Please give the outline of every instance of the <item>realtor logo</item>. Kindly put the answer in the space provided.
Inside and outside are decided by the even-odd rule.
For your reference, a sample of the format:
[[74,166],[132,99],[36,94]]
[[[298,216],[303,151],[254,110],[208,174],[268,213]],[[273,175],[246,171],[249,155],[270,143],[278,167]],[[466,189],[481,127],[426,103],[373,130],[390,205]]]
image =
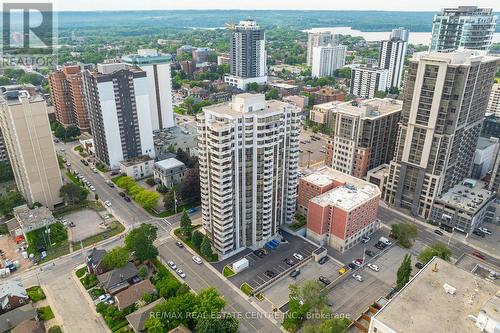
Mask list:
[[54,16],[52,3],[47,2],[41,3],[4,3],[2,5],[2,40],[3,53],[18,54],[48,54],[52,53],[54,36]]

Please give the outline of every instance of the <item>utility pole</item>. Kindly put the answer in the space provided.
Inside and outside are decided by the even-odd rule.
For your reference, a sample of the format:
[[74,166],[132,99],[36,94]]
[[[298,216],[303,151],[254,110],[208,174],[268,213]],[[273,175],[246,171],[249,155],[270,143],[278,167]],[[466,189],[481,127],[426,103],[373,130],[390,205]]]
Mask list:
[[175,189],[173,190],[174,198],[174,213],[177,214],[177,199]]

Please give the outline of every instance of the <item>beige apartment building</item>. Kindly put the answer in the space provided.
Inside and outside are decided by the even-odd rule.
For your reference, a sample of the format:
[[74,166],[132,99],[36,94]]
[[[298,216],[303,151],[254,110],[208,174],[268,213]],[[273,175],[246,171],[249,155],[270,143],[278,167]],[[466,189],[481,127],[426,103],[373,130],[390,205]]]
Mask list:
[[59,197],[59,191],[62,185],[62,179],[56,155],[49,123],[46,104],[42,97],[36,96],[30,96],[27,91],[9,91],[0,96],[0,126],[13,169],[17,186],[29,205],[38,202],[51,209],[63,200]]

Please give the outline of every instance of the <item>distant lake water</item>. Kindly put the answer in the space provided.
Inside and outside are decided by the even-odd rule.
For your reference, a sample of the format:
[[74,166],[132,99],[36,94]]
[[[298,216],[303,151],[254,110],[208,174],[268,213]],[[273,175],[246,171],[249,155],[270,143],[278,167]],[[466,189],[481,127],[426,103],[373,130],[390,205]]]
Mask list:
[[[313,28],[305,31],[311,31],[315,32],[330,31],[335,34],[347,35],[363,37],[367,41],[378,41],[388,39],[390,32],[366,32],[358,30],[353,29],[350,27],[332,27],[330,28],[326,27],[324,28]],[[410,29],[409,39],[409,43],[414,44],[422,44],[426,45],[430,44],[431,36],[431,32],[413,32],[412,33]],[[493,37],[493,43],[500,43],[500,33],[495,33]]]

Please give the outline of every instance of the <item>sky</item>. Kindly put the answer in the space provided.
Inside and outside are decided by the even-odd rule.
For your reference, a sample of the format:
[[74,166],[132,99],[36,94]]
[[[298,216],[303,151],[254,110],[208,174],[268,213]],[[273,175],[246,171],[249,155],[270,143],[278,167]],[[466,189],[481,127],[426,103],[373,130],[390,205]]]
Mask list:
[[350,1],[339,0],[53,0],[56,10],[129,10],[178,9],[295,9],[318,10],[377,10],[400,11],[438,11],[443,7],[454,7],[460,5],[473,5],[481,7],[492,8],[496,11],[500,11],[500,1],[496,0],[479,0],[462,3],[451,0],[353,0]]

